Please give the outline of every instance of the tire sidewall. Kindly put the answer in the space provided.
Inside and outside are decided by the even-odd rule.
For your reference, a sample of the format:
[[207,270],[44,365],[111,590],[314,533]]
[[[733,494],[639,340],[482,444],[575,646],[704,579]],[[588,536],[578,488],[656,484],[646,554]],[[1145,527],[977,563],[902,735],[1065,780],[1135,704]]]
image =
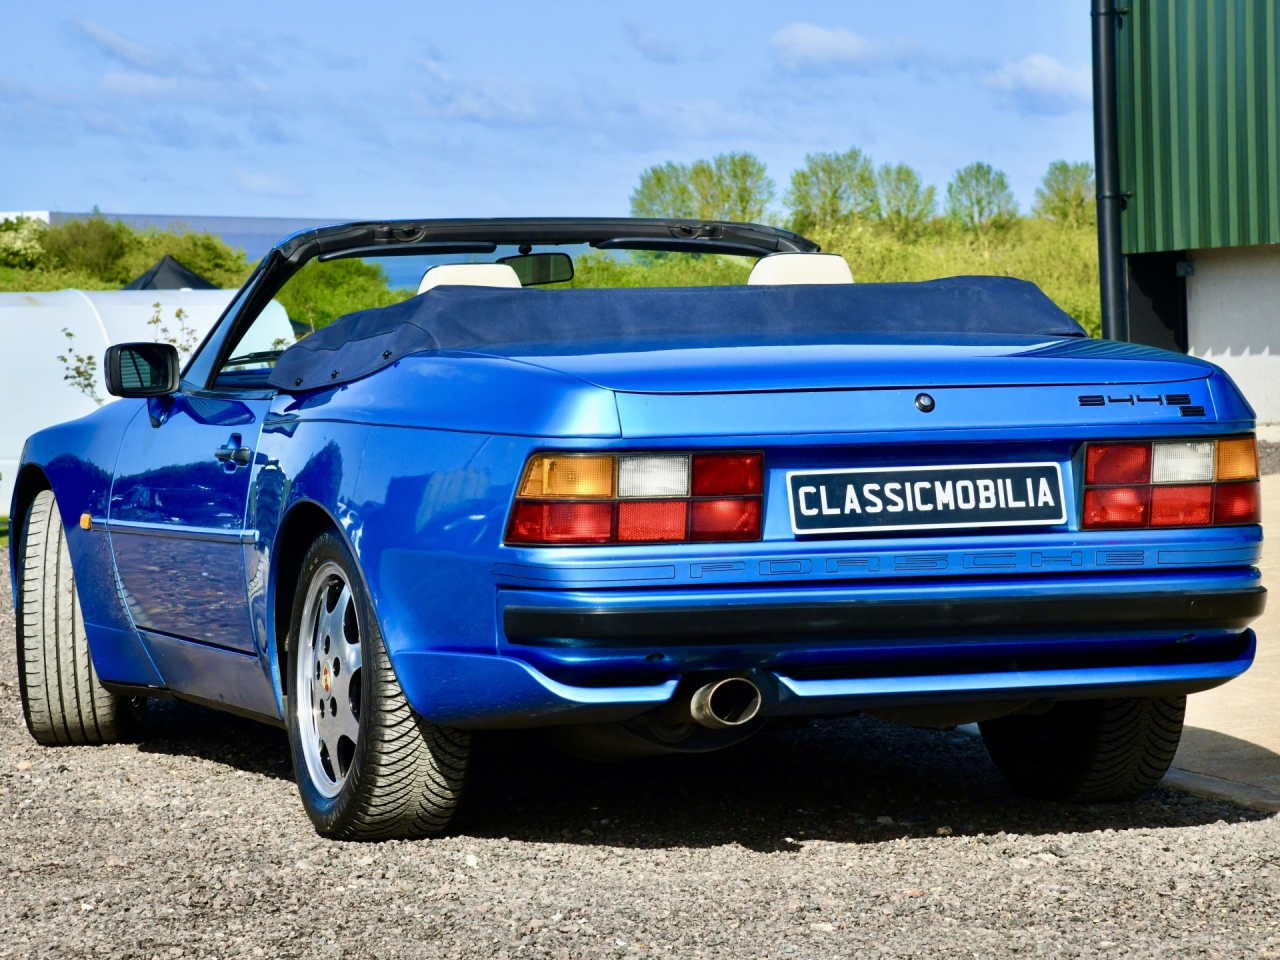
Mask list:
[[[358,566],[346,543],[339,537],[331,533],[322,535],[313,542],[304,559],[295,595],[287,646],[287,660],[282,678],[285,688],[284,704],[295,777],[304,808],[318,831],[329,836],[341,834],[359,801],[362,777],[369,746],[372,713],[376,710],[372,644],[376,623]],[[316,572],[327,562],[336,563],[347,577],[355,604],[361,647],[361,708],[360,727],[350,770],[340,791],[329,798],[319,791],[311,777],[302,745],[302,733],[297,714],[297,660],[303,636],[303,614]]]

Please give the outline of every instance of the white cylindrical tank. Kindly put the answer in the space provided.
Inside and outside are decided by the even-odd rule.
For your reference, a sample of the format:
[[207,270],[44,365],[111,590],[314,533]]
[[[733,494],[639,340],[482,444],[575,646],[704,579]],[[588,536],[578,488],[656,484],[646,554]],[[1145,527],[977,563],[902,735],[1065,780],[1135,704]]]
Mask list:
[[[115,343],[162,340],[159,327],[168,327],[169,338],[182,339],[175,311],[183,310],[188,342],[198,345],[234,297],[236,290],[83,291],[66,290],[42,293],[0,293],[0,337],[5,346],[0,355],[0,455],[0,514],[7,514],[23,446],[28,436],[46,427],[86,415],[97,408],[95,401],[66,379],[67,365],[57,357],[75,354],[96,359],[95,393],[104,402],[110,402],[102,377],[102,358],[107,347]],[[160,324],[149,323],[155,314],[159,303]],[[70,344],[63,330],[73,333]]]

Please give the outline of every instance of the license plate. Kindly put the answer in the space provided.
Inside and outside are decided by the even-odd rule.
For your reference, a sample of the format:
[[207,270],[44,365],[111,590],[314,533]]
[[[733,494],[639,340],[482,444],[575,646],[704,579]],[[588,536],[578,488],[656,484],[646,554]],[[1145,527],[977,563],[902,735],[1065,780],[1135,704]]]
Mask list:
[[1060,464],[1031,463],[793,471],[786,473],[793,533],[800,534],[1050,525],[1065,523],[1066,517]]

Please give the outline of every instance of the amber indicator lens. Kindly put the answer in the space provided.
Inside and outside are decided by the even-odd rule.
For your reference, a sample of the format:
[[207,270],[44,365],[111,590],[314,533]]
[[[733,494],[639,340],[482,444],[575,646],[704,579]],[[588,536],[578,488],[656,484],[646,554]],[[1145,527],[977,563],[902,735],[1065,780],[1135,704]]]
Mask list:
[[1206,484],[1191,486],[1159,486],[1153,488],[1151,503],[1151,527],[1188,526],[1202,526],[1211,524],[1214,495],[1214,486]]
[[1258,478],[1258,465],[1256,441],[1253,437],[1221,440],[1217,444],[1217,477],[1219,481],[1250,480]]
[[521,498],[612,498],[614,493],[614,458],[610,456],[550,455],[541,454],[532,457],[527,465],[518,493]]
[[763,488],[763,459],[761,454],[707,454],[693,456],[693,495],[697,497],[708,496],[742,496],[761,495]]
[[1256,524],[1261,522],[1259,482],[1250,482],[1223,484],[1216,487],[1213,524],[1218,525]]
[[1086,453],[1086,484],[1145,484],[1150,482],[1151,464],[1151,443],[1135,444],[1090,444]]
[[1137,528],[1146,526],[1149,518],[1151,487],[1113,487],[1086,490],[1084,502],[1084,526],[1088,528]]

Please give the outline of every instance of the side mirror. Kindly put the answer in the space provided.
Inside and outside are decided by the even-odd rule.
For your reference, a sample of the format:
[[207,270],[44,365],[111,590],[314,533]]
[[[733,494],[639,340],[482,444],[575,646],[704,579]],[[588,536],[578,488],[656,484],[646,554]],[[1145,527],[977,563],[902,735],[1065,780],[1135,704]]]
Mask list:
[[563,253],[539,253],[501,258],[497,262],[508,265],[514,270],[523,286],[529,286],[563,282],[571,280],[575,274],[571,257]]
[[110,346],[105,354],[104,369],[107,392],[116,397],[135,398],[165,396],[177,392],[180,380],[179,356],[175,346],[165,343],[129,343]]

